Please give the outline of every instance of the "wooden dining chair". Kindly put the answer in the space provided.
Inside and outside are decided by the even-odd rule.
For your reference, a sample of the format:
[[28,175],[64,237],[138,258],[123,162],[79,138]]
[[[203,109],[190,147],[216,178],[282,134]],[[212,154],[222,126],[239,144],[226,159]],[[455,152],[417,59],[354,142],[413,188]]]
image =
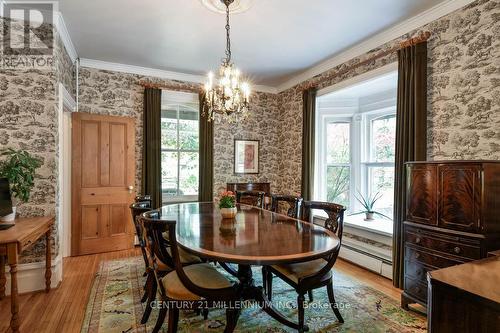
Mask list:
[[152,210],[151,203],[146,201],[142,202],[138,201],[130,205],[131,214],[132,216],[132,220],[141,251],[143,258],[145,266],[145,271],[144,276],[146,276],[148,267],[150,266],[145,243],[143,235],[143,231],[141,226],[138,220],[138,216],[143,213],[149,211],[147,210]]
[[[169,315],[167,328],[169,333],[177,331],[179,316],[179,310],[195,309],[224,304],[226,308],[226,326],[224,332],[228,333],[233,332],[236,326],[240,311],[236,309],[241,300],[238,284],[228,279],[209,263],[199,263],[186,266],[182,264],[180,253],[176,238],[176,221],[163,220],[159,210],[144,213],[140,218],[145,227],[147,236],[152,250],[151,257],[162,303],[169,305],[168,309],[164,306],[161,307],[153,333],[159,332],[167,314],[167,309]],[[163,276],[158,268],[158,262],[170,262],[175,269]],[[168,241],[163,237],[166,232],[171,236]]]
[[135,202],[148,202],[150,207],[152,207],[152,200],[151,195],[147,194],[143,195],[137,195],[135,198]]
[[[157,284],[153,272],[153,268],[151,258],[151,250],[148,246],[148,242],[145,236],[145,231],[144,226],[140,223],[139,216],[144,213],[152,210],[149,202],[137,202],[130,205],[131,213],[142,254],[145,265],[145,271],[146,281],[144,287],[144,294],[140,302],[146,302],[146,307],[141,320],[141,324],[145,324],[148,320],[152,309],[151,305],[156,299]],[[200,263],[201,259],[188,253],[185,251],[181,251],[181,260],[184,265],[187,265],[195,263]],[[173,270],[173,261],[171,260],[167,262],[160,262],[158,266],[160,274],[164,275],[168,272]]]
[[264,208],[265,196],[265,192],[259,191],[236,191],[236,202],[250,205],[255,206],[262,209]]
[[[283,208],[283,203],[285,207],[285,214],[290,217],[300,219],[302,212],[302,208],[303,198],[299,197],[287,195],[271,195],[271,204],[270,211],[277,213],[281,213]],[[267,266],[263,266],[262,268],[263,286],[264,290],[267,290],[267,278],[266,280],[267,272]]]
[[293,218],[299,219],[301,218],[303,199],[299,197],[287,195],[271,195],[271,208],[270,210],[276,213],[281,213],[281,203],[284,203],[286,207],[286,215]]
[[267,288],[267,294],[270,301],[272,297],[272,281],[273,275],[275,275],[294,288],[298,295],[297,300],[298,306],[299,328],[299,332],[304,332],[304,303],[305,299],[304,295],[315,289],[326,286],[330,303],[333,311],[339,322],[343,323],[344,321],[339,311],[334,297],[332,268],[336,261],[340,250],[343,230],[344,217],[345,207],[334,203],[311,201],[304,201],[303,217],[306,221],[310,221],[311,217],[311,211],[314,209],[323,210],[329,216],[325,222],[325,227],[336,234],[340,241],[338,245],[328,257],[300,263],[277,265],[268,266],[266,270]]

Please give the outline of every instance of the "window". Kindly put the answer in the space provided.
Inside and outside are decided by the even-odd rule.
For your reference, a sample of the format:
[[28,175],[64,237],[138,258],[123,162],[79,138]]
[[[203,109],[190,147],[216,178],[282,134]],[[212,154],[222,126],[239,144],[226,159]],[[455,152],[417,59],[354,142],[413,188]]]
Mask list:
[[395,113],[389,111],[389,113],[381,116],[368,117],[369,127],[368,157],[366,163],[365,176],[367,187],[365,193],[372,197],[376,196],[380,196],[375,205],[375,210],[383,214],[392,219],[393,211],[394,189],[394,171],[395,151],[396,117]]
[[162,91],[162,104],[161,127],[162,138],[161,147],[161,166],[162,184],[163,202],[195,201],[198,199],[199,135],[199,112],[198,95],[192,94],[178,92]]
[[350,191],[350,122],[332,122],[327,123],[326,138],[327,140],[326,173],[327,201],[334,202],[347,206],[349,205]]
[[347,207],[347,220],[352,219],[363,222],[364,215],[352,215],[364,210],[357,198],[379,196],[374,209],[389,218],[385,219],[379,215],[374,218],[390,222],[393,214],[395,145],[396,125],[396,98],[397,72],[393,72],[328,94],[320,95],[317,100],[316,136],[315,187],[314,199],[342,204]]

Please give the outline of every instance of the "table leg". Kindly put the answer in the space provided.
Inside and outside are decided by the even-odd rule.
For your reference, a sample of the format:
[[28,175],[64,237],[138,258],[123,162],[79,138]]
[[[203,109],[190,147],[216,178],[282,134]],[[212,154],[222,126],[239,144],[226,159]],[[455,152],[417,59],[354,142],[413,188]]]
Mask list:
[[0,299],[4,299],[2,298],[5,297],[6,284],[5,267],[5,257],[4,255],[0,255]]
[[52,231],[48,230],[45,235],[46,235],[46,270],[45,274],[46,286],[46,292],[49,292],[51,288],[51,274],[52,276],[51,267],[51,245],[50,238],[51,232]]
[[[280,313],[273,305],[271,301],[267,297],[262,287],[258,286],[255,286],[252,273],[251,266],[247,265],[243,265],[239,264],[238,267],[238,272],[237,276],[240,282],[242,290],[242,298],[245,300],[254,300],[258,302],[260,307],[269,315],[276,320],[282,324],[294,329],[298,329],[299,327],[298,323],[293,322],[289,320]],[[305,331],[308,331],[308,326],[304,327]]]
[[15,333],[19,332],[19,310],[18,297],[17,274],[17,244],[15,243],[13,244],[9,244],[7,249],[8,257],[8,262],[10,267],[11,283],[11,313],[12,315],[10,325],[12,332]]

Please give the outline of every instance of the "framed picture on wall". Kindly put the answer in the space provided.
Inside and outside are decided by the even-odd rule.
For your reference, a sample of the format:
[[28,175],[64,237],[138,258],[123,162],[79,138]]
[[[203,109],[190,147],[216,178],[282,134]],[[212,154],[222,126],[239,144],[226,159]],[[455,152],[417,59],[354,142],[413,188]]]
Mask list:
[[259,140],[248,140],[234,139],[234,174],[259,174]]

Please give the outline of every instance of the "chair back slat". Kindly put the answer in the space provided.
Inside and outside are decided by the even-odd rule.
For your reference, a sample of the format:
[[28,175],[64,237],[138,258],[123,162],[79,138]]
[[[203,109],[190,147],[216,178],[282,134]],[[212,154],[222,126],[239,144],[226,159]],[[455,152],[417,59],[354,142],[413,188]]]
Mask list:
[[247,204],[261,208],[264,208],[265,196],[265,192],[259,191],[236,191],[236,202],[239,203]]
[[304,201],[303,206],[303,218],[305,221],[312,222],[312,215],[311,217],[312,210],[321,210],[325,212],[328,217],[325,221],[324,227],[335,233],[341,241],[343,232],[344,213],[346,209],[344,206],[337,204],[328,202],[312,201]]
[[284,203],[288,205],[287,206],[286,215],[300,220],[302,213],[301,215],[303,199],[299,197],[292,196],[286,195],[272,195],[271,210],[276,213],[280,213],[280,203]]

